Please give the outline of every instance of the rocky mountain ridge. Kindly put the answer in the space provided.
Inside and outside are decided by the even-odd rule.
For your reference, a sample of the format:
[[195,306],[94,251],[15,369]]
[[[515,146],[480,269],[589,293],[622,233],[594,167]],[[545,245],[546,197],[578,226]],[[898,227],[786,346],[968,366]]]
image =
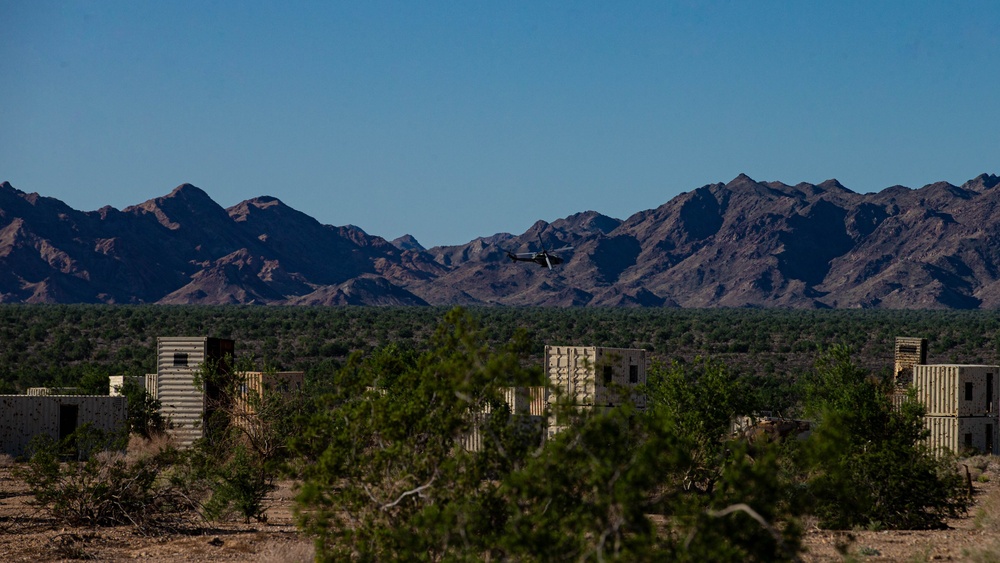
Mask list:
[[[959,186],[938,182],[915,190],[897,185],[873,194],[857,194],[833,179],[819,184],[758,182],[742,174],[726,184],[710,184],[681,194],[655,209],[641,211],[622,221],[589,210],[549,223],[538,221],[523,234],[498,233],[459,245],[426,249],[409,234],[391,242],[352,226],[327,226],[267,195],[224,209],[197,187],[184,183],[169,194],[122,210],[107,207],[91,212],[76,211],[57,199],[21,192],[6,182],[0,184],[0,302],[335,305],[451,305],[856,308],[995,308],[1000,306],[1000,188],[999,176],[983,174]],[[504,253],[538,250],[541,239],[548,248],[575,247],[554,270],[508,261]]]

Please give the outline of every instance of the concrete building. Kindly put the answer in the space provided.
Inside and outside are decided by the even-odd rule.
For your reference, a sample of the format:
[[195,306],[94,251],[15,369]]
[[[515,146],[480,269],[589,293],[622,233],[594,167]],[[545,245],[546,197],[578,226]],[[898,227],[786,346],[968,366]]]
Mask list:
[[[542,431],[546,422],[547,410],[547,389],[543,387],[507,387],[501,389],[503,400],[511,412],[521,424],[538,427]],[[487,406],[477,412],[471,414],[472,427],[469,432],[459,437],[457,441],[466,451],[480,451],[483,446],[483,426],[488,420],[494,409]],[[539,433],[544,437],[544,431]]]
[[160,401],[162,414],[167,421],[169,434],[175,439],[179,447],[187,447],[204,435],[205,420],[210,418],[217,402],[220,398],[220,389],[210,382],[198,382],[203,365],[215,377],[225,377],[229,370],[226,359],[234,356],[236,343],[232,340],[204,337],[159,337],[157,343],[157,371],[154,397]]
[[587,346],[545,346],[545,372],[556,395],[567,397],[577,406],[617,406],[625,402],[625,393],[638,408],[645,408],[645,396],[635,391],[637,387],[645,384],[648,365],[646,350]]
[[2,395],[0,399],[0,452],[16,457],[24,455],[32,438],[41,434],[47,435],[56,440],[62,440],[85,424],[106,433],[126,432],[126,398],[120,397],[73,395]]
[[31,396],[67,395],[79,395],[79,388],[75,387],[31,387],[26,389],[26,395]]
[[121,391],[126,381],[134,383],[155,398],[156,386],[156,374],[146,374],[143,376],[132,376],[118,375],[109,377],[109,396],[121,396]]
[[[272,392],[287,396],[302,392],[305,380],[305,372],[249,372],[233,373],[228,363],[234,356],[236,343],[232,340],[203,337],[158,337],[157,373],[145,377],[147,389],[154,389],[151,395],[161,403],[161,412],[168,422],[168,432],[183,449],[213,430],[208,426],[215,421],[221,424],[236,423],[248,429],[260,397]],[[205,373],[209,375],[208,381],[200,381]],[[217,418],[215,413],[222,413],[225,418]]]
[[916,393],[916,399],[926,407],[924,423],[929,432],[927,442],[932,449],[958,454],[971,450],[989,454],[1000,452],[1000,419],[997,408],[996,387],[1000,366],[944,364],[936,365],[927,364],[927,339],[897,337],[895,349],[895,372],[896,390],[892,401],[897,407],[906,400],[908,387],[912,386]]
[[239,372],[235,376],[243,379],[237,383],[235,411],[241,415],[248,416],[254,414],[256,402],[270,393],[278,394],[284,397],[290,397],[302,392],[305,384],[305,373],[301,371],[263,372]]
[[918,365],[913,367],[913,386],[917,392],[918,399],[925,404],[928,416],[979,417],[997,417],[995,393],[996,378],[1000,371],[1000,366],[944,364],[946,365]]
[[925,365],[927,362],[927,355],[928,343],[927,339],[911,337],[897,337],[895,340],[895,347],[894,356],[895,360],[894,371],[894,378],[897,386],[905,386],[910,384],[913,379],[913,367],[917,365]]
[[[589,346],[545,346],[545,370],[552,392],[549,396],[550,413],[554,412],[552,403],[561,400],[567,400],[575,406],[583,408],[598,408],[617,407],[629,399],[637,408],[645,409],[647,397],[637,389],[647,382],[648,359],[646,350]],[[561,423],[550,415],[548,435],[553,435],[561,429]]]
[[987,454],[992,454],[999,451],[996,418],[986,417],[967,417],[925,416],[924,422],[930,433],[927,441],[930,447],[936,451],[941,450],[954,453],[959,453],[972,450]]
[[925,425],[931,433],[928,442],[935,449],[942,448],[954,453],[960,453],[968,449],[990,454],[1000,451],[1000,438],[997,431],[999,422],[995,394],[996,377],[1000,372],[1000,366],[947,364],[949,365],[913,365],[913,384],[918,398],[926,407]]

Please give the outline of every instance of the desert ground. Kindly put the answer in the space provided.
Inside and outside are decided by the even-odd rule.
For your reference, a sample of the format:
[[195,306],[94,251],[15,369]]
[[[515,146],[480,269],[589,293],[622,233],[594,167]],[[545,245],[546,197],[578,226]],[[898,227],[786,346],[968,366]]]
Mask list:
[[[93,528],[68,528],[49,518],[46,513],[33,505],[27,486],[15,477],[12,463],[0,468],[0,561],[75,561],[79,560],[122,561],[126,560],[214,562],[227,561],[276,562],[301,562],[313,560],[312,542],[296,530],[291,512],[294,493],[293,483],[285,481],[270,496],[266,523],[218,522],[193,521],[175,530],[153,534],[143,534],[128,526]],[[1000,562],[1000,458],[980,456],[969,463],[973,490],[973,503],[966,514],[948,521],[948,528],[939,530],[820,530],[808,522],[803,560],[807,562],[852,561],[957,561]]]

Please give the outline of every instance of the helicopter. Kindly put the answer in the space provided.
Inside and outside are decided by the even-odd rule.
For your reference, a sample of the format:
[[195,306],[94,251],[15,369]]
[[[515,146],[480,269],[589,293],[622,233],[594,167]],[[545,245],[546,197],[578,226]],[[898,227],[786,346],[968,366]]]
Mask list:
[[541,266],[547,266],[550,271],[553,265],[559,265],[565,260],[554,253],[572,250],[572,246],[565,247],[552,251],[547,250],[544,245],[539,234],[539,241],[543,250],[538,252],[518,253],[513,253],[506,250],[506,256],[515,262],[520,261],[533,262]]

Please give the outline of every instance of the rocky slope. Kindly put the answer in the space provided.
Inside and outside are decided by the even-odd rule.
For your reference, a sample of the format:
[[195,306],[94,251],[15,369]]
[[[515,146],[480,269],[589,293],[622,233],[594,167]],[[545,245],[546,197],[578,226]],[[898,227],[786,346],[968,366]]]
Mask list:
[[[502,233],[476,239],[464,245],[425,249],[410,235],[389,242],[353,226],[327,226],[271,197],[257,197],[224,210],[199,188],[184,183],[167,195],[119,211],[109,206],[94,212],[76,211],[58,200],[20,191],[7,183],[0,184],[0,302],[55,302],[346,305],[486,304],[560,306],[883,308],[995,308],[1000,306],[1000,192],[998,176],[984,174],[959,186],[939,182],[915,190],[898,185],[873,194],[856,194],[833,179],[817,185],[758,182],[742,174],[727,184],[711,184],[680,195],[657,208],[636,213],[623,221],[588,210],[551,223],[540,221],[520,235]],[[530,263],[510,263],[504,253],[538,250],[541,243],[550,249],[572,245],[564,263],[551,271]]]

